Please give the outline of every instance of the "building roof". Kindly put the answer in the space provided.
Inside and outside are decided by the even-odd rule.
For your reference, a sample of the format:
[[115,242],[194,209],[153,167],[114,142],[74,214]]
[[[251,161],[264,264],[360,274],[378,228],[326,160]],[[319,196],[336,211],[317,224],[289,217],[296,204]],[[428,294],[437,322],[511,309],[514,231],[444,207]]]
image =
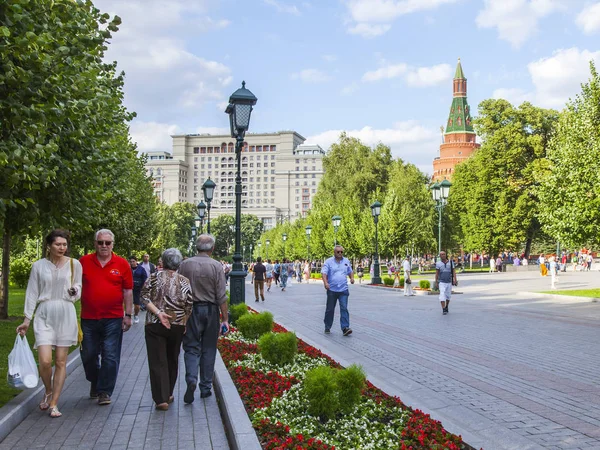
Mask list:
[[454,79],[466,79],[463,72],[462,66],[460,60],[460,58],[458,58],[458,61],[454,77]]
[[[456,69],[454,80],[463,80],[465,81],[454,82],[455,97],[454,97],[452,102],[448,120],[446,126],[445,134],[454,133],[474,133],[470,112],[470,108],[466,96],[466,78],[463,71],[459,57]],[[460,86],[459,91],[460,93],[464,88],[464,96],[462,93],[457,97],[457,86]]]
[[[247,132],[245,136],[273,136],[285,134],[293,134],[297,136],[304,141],[307,139],[297,132],[292,130],[284,130],[282,131],[267,133],[255,133]],[[209,137],[214,138],[233,139],[230,134],[215,134],[204,133],[200,134],[183,134],[171,135],[172,138],[179,137]]]

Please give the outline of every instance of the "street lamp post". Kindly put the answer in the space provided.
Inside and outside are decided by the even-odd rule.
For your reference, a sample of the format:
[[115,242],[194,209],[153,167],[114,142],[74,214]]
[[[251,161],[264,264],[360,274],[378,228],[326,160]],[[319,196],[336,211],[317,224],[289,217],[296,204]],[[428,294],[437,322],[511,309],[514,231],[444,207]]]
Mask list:
[[198,216],[200,220],[200,234],[202,234],[203,228],[203,223],[206,212],[206,206],[204,202],[200,201],[197,206]]
[[270,244],[270,240],[268,239],[267,238],[265,242],[266,246],[266,252],[265,259],[268,260],[268,249]]
[[216,185],[209,177],[202,186],[203,195],[205,200],[207,204],[207,233],[210,234],[210,215],[211,205],[213,198]]
[[441,251],[442,247],[442,219],[443,209],[447,202],[448,197],[450,188],[452,184],[448,180],[444,179],[441,183],[436,182],[430,189],[432,193],[432,196],[435,202],[435,208],[438,213],[438,254],[436,260],[439,260],[439,255]]
[[242,194],[241,171],[241,155],[245,134],[249,127],[251,113],[257,99],[252,92],[245,88],[245,81],[242,81],[242,87],[234,92],[231,96],[225,112],[229,115],[231,136],[236,139],[235,151],[236,155],[237,169],[235,187],[235,195],[236,199],[235,210],[235,252],[233,258],[233,262],[232,270],[230,275],[231,283],[230,301],[231,305],[245,303],[245,292],[244,281],[247,274],[243,271],[242,257],[240,253],[241,249],[241,201]]
[[262,245],[262,242],[258,242],[259,256],[260,257],[262,257],[262,253],[261,249]]
[[193,247],[194,245],[197,232],[197,228],[194,224],[191,229],[192,237],[190,244],[190,247],[188,251],[188,254],[193,255]]
[[376,201],[370,206],[375,225],[375,253],[373,259],[374,268],[373,277],[370,284],[381,284],[382,282],[380,275],[380,269],[378,249],[378,218],[381,212],[381,208],[382,204],[378,201]]
[[287,234],[285,233],[282,234],[283,246],[283,256],[285,259],[285,243],[287,239]]
[[334,245],[337,245],[337,234],[341,221],[341,216],[336,215],[332,217],[332,223],[334,230]]
[[305,230],[307,238],[307,260],[310,264],[310,238],[312,230],[312,227],[309,225],[305,227]]

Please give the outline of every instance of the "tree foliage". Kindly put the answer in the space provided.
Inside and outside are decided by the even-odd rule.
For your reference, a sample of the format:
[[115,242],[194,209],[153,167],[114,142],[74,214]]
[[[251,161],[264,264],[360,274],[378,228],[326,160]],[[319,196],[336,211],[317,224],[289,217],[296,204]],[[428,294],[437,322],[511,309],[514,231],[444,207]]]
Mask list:
[[544,179],[539,188],[539,207],[538,216],[546,232],[562,243],[572,248],[583,245],[596,245],[600,243],[600,76],[593,62],[590,62],[591,77],[588,82],[582,85],[582,92],[574,99],[569,101],[558,122],[556,132],[550,143],[547,157],[540,169],[539,176]]

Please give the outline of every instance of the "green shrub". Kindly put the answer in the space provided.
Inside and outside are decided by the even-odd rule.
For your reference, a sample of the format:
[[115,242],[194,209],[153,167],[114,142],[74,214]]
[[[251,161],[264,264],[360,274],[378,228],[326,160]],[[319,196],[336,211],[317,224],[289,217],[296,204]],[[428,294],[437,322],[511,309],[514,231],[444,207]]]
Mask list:
[[247,339],[257,339],[263,334],[271,332],[273,327],[273,315],[269,312],[263,312],[259,314],[247,314],[243,315],[237,319],[237,327],[242,334]]
[[240,317],[249,313],[248,309],[245,303],[241,303],[230,307],[229,312],[229,319],[230,323],[235,324]]
[[361,366],[353,364],[347,368],[339,371],[336,375],[336,380],[338,392],[340,409],[342,413],[350,413],[356,404],[360,401],[362,389],[364,388],[366,376]]
[[393,278],[387,277],[383,277],[382,280],[384,284],[384,285],[389,286],[393,286],[393,282],[394,282]]
[[430,281],[428,280],[420,280],[419,285],[420,288],[425,289],[430,289],[431,285]]
[[302,388],[308,400],[308,412],[312,415],[318,417],[322,420],[328,420],[335,417],[339,409],[339,398],[337,389],[336,374],[337,370],[327,366],[320,366],[310,370],[306,373]]
[[308,411],[311,415],[319,417],[322,420],[328,420],[333,418],[340,413],[350,413],[356,404],[360,401],[362,389],[364,388],[366,376],[361,366],[353,365],[345,369],[341,370],[334,369],[328,366],[321,366],[307,372],[303,385],[303,390],[308,400]]
[[399,277],[399,285],[400,287],[404,287],[405,281],[404,277],[402,276],[403,277]]
[[322,279],[322,274],[320,273],[311,273],[311,278],[314,279]]
[[258,342],[259,351],[264,359],[275,365],[281,366],[292,362],[297,352],[298,347],[296,334],[292,332],[282,333],[271,333],[262,334]]
[[11,259],[10,265],[9,278],[10,282],[14,284],[20,288],[26,288],[32,266],[31,261],[27,258],[20,257],[22,258],[17,258]]

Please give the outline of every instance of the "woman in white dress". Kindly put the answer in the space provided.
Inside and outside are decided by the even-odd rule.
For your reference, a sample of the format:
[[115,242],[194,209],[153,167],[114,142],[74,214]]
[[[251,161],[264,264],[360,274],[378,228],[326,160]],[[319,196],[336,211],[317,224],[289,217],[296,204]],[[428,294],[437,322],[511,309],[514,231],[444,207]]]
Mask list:
[[[65,255],[68,248],[69,233],[63,230],[54,230],[45,239],[48,250],[48,257],[37,261],[33,264],[26,292],[24,313],[25,317],[24,322],[15,330],[22,335],[26,334],[35,310],[34,328],[35,344],[38,354],[40,375],[45,387],[44,398],[38,407],[42,410],[49,410],[50,416],[56,418],[62,415],[58,409],[57,405],[66,377],[66,363],[69,347],[78,343],[78,330],[76,313],[74,303],[81,297],[82,269],[80,262]],[[55,366],[54,377],[52,377],[52,349],[55,349]]]

